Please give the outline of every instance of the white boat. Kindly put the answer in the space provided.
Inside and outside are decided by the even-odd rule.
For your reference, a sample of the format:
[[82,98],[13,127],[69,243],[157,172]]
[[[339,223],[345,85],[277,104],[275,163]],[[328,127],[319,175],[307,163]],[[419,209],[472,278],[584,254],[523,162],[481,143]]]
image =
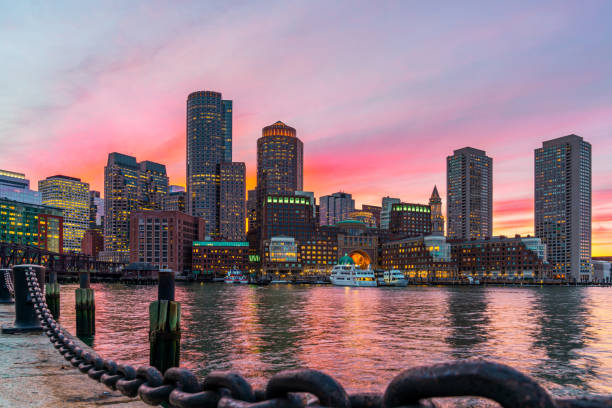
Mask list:
[[387,270],[389,271],[384,271],[383,276],[383,284],[386,286],[397,286],[402,287],[407,286],[408,282],[404,275],[402,271],[396,270]]
[[333,285],[340,286],[365,287],[377,287],[377,282],[375,276],[374,271],[370,269],[360,269],[360,267],[354,264],[353,260],[349,257],[345,255],[344,257],[340,258],[339,263],[332,268],[330,280]]
[[225,283],[246,284],[248,283],[248,277],[240,271],[236,269],[230,269],[224,279]]

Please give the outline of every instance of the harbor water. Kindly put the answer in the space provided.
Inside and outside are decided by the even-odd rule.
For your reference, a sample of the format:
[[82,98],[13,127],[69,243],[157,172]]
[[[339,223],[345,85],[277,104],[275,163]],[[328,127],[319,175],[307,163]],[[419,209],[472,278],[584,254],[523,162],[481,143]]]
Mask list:
[[[561,396],[612,393],[612,289],[596,287],[440,287],[362,288],[335,287],[328,285],[273,285],[263,286],[212,284],[177,285],[176,298],[182,305],[182,321],[181,364],[203,375],[212,370],[236,370],[257,386],[262,386],[271,375],[285,369],[305,367],[321,370],[333,376],[349,391],[382,391],[389,381],[405,368],[467,358],[482,357],[510,365],[534,377],[554,394]],[[104,357],[127,363],[148,364],[148,304],[158,295],[156,286],[126,286],[118,284],[93,284],[96,301],[96,333],[92,347]],[[62,285],[60,323],[75,334],[74,301],[75,285]]]

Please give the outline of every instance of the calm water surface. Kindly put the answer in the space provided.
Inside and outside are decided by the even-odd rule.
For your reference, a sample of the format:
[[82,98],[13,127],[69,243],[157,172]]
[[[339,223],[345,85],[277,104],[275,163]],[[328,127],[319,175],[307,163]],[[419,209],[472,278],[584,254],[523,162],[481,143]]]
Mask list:
[[[215,284],[176,286],[176,299],[182,303],[182,345],[181,364],[203,375],[212,370],[235,370],[260,387],[274,373],[288,368],[307,367],[321,370],[336,377],[348,391],[381,391],[396,374],[408,367],[473,357],[482,357],[506,363],[535,377],[556,395],[574,395],[612,393],[612,289],[564,287],[478,287],[343,288],[330,286],[274,285],[262,287]],[[92,347],[103,356],[121,362],[148,364],[148,303],[156,298],[157,287],[92,284],[96,294],[96,334]],[[74,285],[63,285],[62,291],[61,323],[74,334]]]

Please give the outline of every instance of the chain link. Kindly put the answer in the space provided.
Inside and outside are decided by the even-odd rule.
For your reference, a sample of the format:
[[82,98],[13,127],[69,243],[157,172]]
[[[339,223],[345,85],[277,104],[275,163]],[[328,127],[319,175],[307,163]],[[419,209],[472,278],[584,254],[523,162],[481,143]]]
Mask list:
[[4,273],[4,277],[5,285],[11,297],[15,298],[14,286],[12,281],[11,274],[9,270],[5,270]]
[[295,408],[312,407],[380,408],[403,407],[433,407],[430,398],[471,396],[488,398],[499,403],[502,407],[575,408],[597,408],[612,407],[612,396],[602,397],[567,399],[554,398],[547,391],[531,378],[510,367],[500,364],[477,359],[408,369],[396,376],[388,386],[383,394],[370,393],[348,395],[342,386],[331,377],[319,371],[307,369],[283,371],[273,376],[268,382],[264,390],[253,390],[250,384],[239,374],[224,372],[211,372],[201,383],[191,371],[178,367],[170,368],[163,374],[153,367],[145,366],[117,365],[114,361],[104,359],[95,353],[81,349],[66,330],[55,321],[48,308],[33,269],[26,271],[28,289],[38,317],[49,340],[70,364],[89,377],[129,397],[138,397],[148,405],[158,405],[164,403],[172,407],[185,408]]

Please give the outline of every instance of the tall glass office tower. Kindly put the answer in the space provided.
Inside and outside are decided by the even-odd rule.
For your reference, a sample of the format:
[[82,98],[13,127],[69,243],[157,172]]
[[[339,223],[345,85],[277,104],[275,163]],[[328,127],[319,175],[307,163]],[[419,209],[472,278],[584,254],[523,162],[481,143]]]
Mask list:
[[554,273],[559,277],[581,281],[589,280],[591,275],[591,152],[591,144],[574,134],[543,142],[542,147],[535,150],[535,184],[534,204],[535,214],[535,233],[547,247],[547,258],[554,268]]

